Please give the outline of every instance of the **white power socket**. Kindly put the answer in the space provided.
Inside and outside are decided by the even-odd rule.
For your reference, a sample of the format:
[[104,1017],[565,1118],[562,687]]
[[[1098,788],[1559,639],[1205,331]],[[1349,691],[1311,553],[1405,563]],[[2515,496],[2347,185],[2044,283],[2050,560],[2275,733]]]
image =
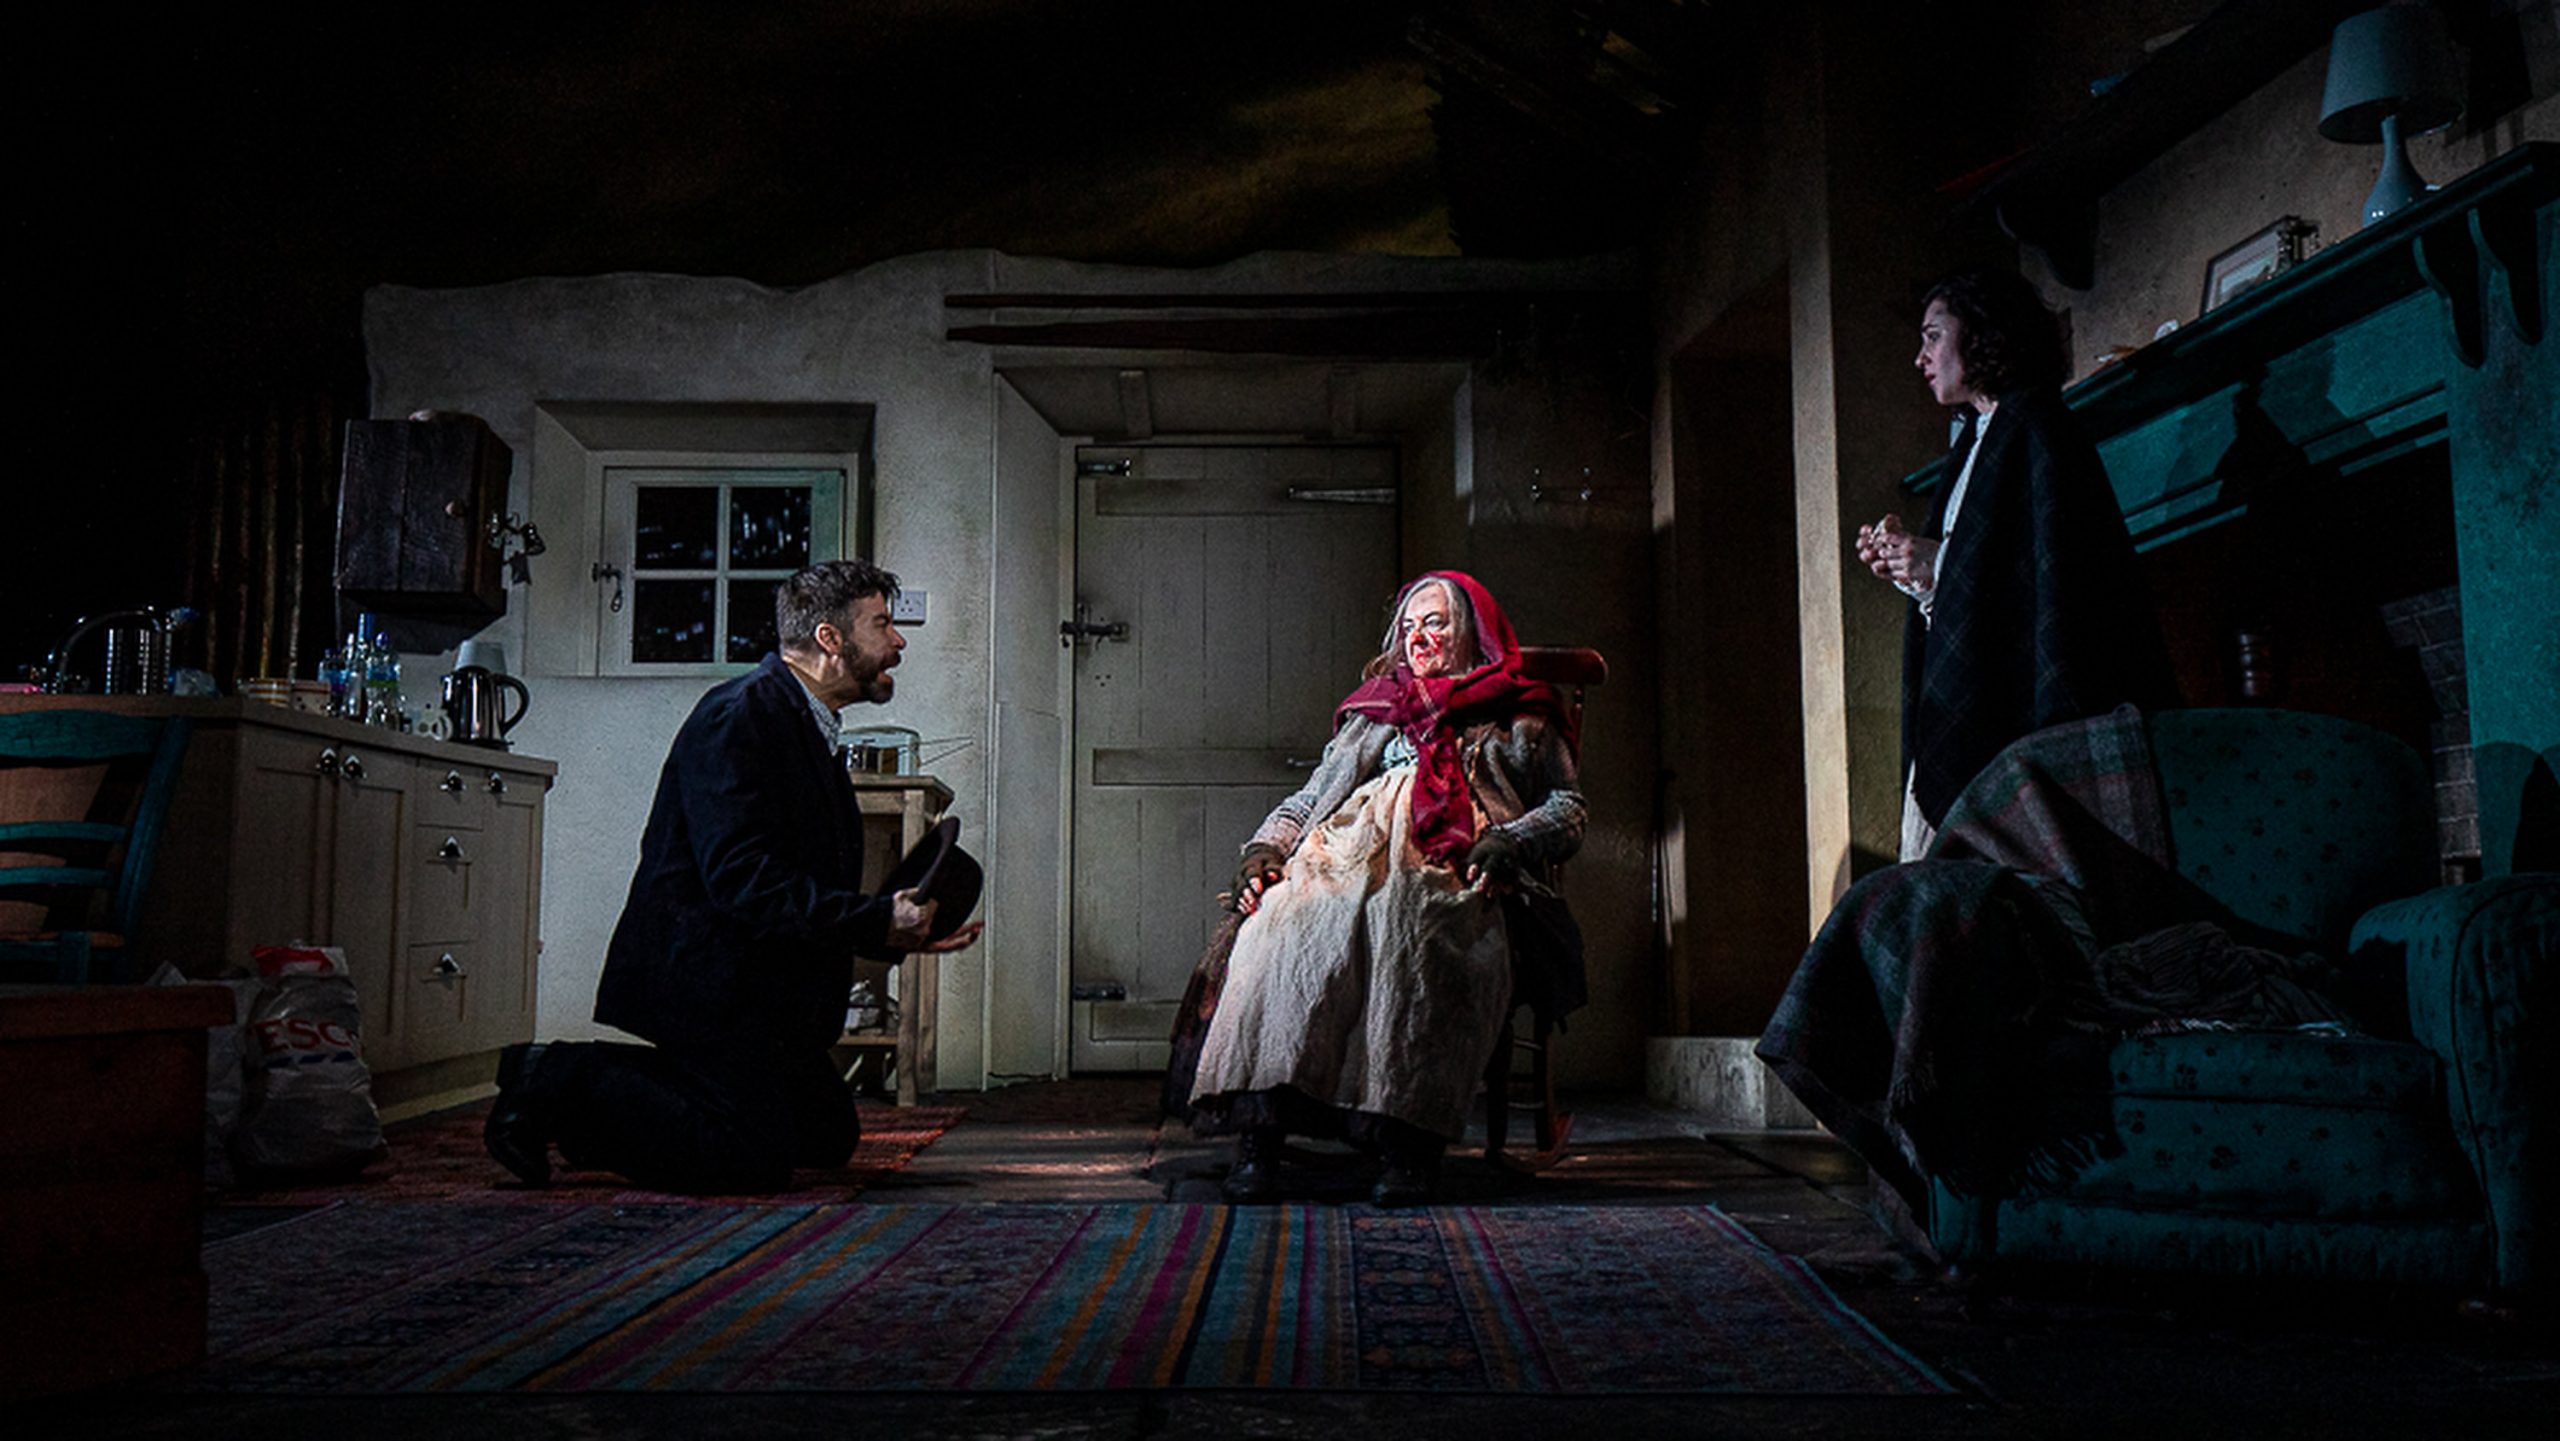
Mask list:
[[926,623],[928,610],[928,593],[922,589],[907,588],[900,590],[892,607],[891,616],[893,623],[902,626],[921,626]]

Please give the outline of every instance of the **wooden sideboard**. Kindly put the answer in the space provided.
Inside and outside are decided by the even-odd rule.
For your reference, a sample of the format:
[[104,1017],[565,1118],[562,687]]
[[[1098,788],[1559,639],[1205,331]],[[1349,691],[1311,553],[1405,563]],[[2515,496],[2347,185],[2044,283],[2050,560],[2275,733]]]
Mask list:
[[493,1051],[532,1036],[535,1018],[544,801],[557,769],[550,761],[424,738],[240,699],[6,695],[0,712],[50,707],[189,717],[194,727],[134,943],[140,956],[204,977],[247,965],[256,945],[300,941],[344,950],[362,1002],[366,1056],[383,1106],[487,1081]]

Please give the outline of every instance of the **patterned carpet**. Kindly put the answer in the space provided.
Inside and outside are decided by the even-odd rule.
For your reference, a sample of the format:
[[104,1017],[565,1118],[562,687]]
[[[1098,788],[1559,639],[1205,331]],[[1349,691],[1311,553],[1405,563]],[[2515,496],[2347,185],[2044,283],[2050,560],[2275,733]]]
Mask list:
[[[489,1103],[482,1102],[397,1124],[386,1131],[388,1154],[345,1181],[238,1187],[210,1198],[215,1206],[308,1206],[343,1200],[394,1202],[467,1199],[580,1204],[670,1201],[665,1193],[633,1189],[627,1180],[609,1173],[561,1169],[547,1188],[525,1188],[489,1157],[481,1138]],[[858,1106],[862,1135],[854,1155],[844,1168],[798,1171],[791,1189],[770,1195],[687,1199],[764,1206],[819,1204],[849,1200],[879,1176],[900,1169],[966,1114],[963,1107]]]
[[666,1203],[566,1208],[450,1201],[427,1205],[339,1203],[209,1244],[210,1360],[191,1385],[220,1392],[1073,1390],[1213,1387],[1563,1393],[1943,1394],[1945,1382],[1845,1306],[1802,1264],[1771,1251],[1712,1206],[1438,1208],[1013,1205],[708,1206]]

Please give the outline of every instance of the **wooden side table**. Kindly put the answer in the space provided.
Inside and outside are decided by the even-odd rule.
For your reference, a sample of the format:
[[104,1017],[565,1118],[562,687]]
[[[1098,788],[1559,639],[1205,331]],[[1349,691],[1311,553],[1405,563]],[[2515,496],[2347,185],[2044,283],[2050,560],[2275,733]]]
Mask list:
[[[898,860],[922,840],[953,799],[949,788],[931,775],[851,775],[864,826],[864,877],[885,877]],[[939,957],[913,953],[898,963],[895,1087],[897,1105],[913,1106],[920,1092],[934,1089]],[[878,1045],[878,1038],[847,1033],[846,1045]]]
[[0,1302],[0,1397],[67,1392],[190,1365],[202,1359],[206,1343],[206,1283],[199,1252],[208,1027],[233,1022],[232,998],[218,988],[190,986],[7,987],[0,993],[0,1157]]

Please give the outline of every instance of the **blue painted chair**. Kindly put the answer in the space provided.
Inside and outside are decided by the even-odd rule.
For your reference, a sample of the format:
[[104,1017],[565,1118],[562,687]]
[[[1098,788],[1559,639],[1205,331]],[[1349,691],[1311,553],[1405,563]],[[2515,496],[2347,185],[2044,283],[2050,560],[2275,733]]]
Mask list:
[[0,904],[0,967],[0,977],[78,985],[97,980],[139,980],[140,962],[130,945],[189,735],[186,719],[140,717],[79,710],[49,710],[0,715]]

